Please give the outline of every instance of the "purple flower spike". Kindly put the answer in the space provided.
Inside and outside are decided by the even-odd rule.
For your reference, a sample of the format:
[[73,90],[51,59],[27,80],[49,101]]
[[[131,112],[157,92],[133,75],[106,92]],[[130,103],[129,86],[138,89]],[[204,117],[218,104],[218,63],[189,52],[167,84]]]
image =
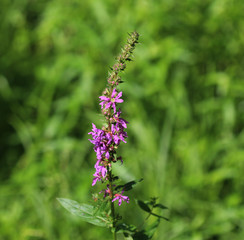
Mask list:
[[105,105],[105,109],[109,109],[112,106],[115,114],[116,112],[116,103],[122,103],[123,101],[123,99],[119,99],[122,97],[122,92],[119,92],[117,95],[116,89],[113,89],[111,96],[111,98],[105,96],[101,96],[99,97],[101,102],[100,104],[102,109],[104,108],[104,104]]
[[101,129],[97,128],[95,124],[92,123],[92,130],[87,134],[91,135],[89,140],[93,145],[93,149],[96,154],[95,172],[93,175],[92,187],[98,182],[103,183],[110,182],[106,189],[100,192],[100,193],[104,192],[104,197],[108,196],[113,202],[117,200],[119,207],[122,203],[122,201],[129,203],[129,196],[123,196],[124,189],[121,193],[115,188],[113,192],[113,182],[119,177],[112,174],[112,164],[120,161],[123,165],[123,161],[122,157],[117,157],[117,150],[121,142],[126,143],[127,134],[126,131],[128,122],[120,116],[121,112],[117,104],[125,102],[122,98],[123,93],[117,89],[117,85],[123,82],[119,74],[124,70],[126,66],[125,62],[131,60],[132,52],[138,42],[139,34],[136,32],[131,33],[126,45],[123,49],[116,62],[111,69],[113,72],[109,72],[108,81],[108,85],[99,98],[99,104],[102,110],[101,113],[105,118],[106,122]]
[[111,201],[113,202],[117,200],[118,200],[118,205],[120,206],[122,203],[122,201],[127,201],[125,202],[129,203],[129,197],[128,196],[124,196],[122,195],[124,191],[124,190],[120,193],[122,194],[118,194],[118,193],[114,195],[116,197]]

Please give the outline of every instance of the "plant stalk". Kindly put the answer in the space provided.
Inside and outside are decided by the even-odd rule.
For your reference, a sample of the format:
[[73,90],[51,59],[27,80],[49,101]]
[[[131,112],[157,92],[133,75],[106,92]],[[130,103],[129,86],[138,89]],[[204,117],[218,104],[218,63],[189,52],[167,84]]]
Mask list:
[[113,191],[112,177],[112,173],[111,168],[108,173],[109,177],[109,183],[110,195],[110,199],[111,213],[112,219],[113,239],[116,240],[117,240],[117,238],[115,230],[116,224],[115,213],[114,202],[112,202],[114,196]]

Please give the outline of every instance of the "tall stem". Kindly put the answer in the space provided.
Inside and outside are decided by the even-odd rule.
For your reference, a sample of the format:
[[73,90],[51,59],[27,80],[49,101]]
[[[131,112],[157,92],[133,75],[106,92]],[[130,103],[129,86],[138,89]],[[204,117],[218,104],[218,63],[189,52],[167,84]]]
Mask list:
[[[108,177],[109,181],[110,197],[110,203],[111,209],[112,221],[113,235],[113,239],[116,240],[117,240],[117,238],[115,230],[116,221],[115,217],[115,213],[114,202],[112,202],[114,196],[113,191],[113,185],[112,170],[112,164],[110,161],[111,165],[109,168],[108,166]],[[110,119],[111,115],[111,106],[109,109],[108,130],[110,133],[111,131],[111,123]],[[112,93],[113,88],[111,86],[110,88],[110,98]]]
[[110,196],[110,200],[111,212],[113,223],[112,221],[113,235],[113,239],[116,240],[117,238],[115,230],[116,223],[115,214],[114,202],[112,202],[114,194],[113,193],[112,175],[112,171],[111,169],[108,173],[109,177],[109,182]]

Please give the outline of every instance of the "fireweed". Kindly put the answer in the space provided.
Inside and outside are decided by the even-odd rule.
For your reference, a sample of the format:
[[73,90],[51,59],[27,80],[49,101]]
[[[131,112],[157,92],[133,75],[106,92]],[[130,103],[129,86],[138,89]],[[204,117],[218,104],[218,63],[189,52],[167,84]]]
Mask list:
[[[132,181],[122,185],[117,185],[119,178],[112,173],[112,165],[118,161],[123,165],[123,160],[121,156],[117,156],[117,150],[121,142],[126,143],[127,134],[126,131],[128,122],[122,116],[122,111],[120,106],[124,101],[122,98],[122,91],[118,90],[118,85],[122,82],[120,73],[126,69],[126,62],[131,61],[132,55],[140,35],[136,32],[132,32],[129,36],[127,42],[112,68],[107,79],[107,86],[99,98],[102,113],[107,123],[100,129],[92,122],[92,131],[88,133],[92,138],[88,140],[95,146],[93,148],[96,154],[96,161],[94,166],[95,170],[93,177],[92,186],[102,183],[106,184],[106,188],[100,191],[99,194],[94,194],[93,198],[96,205],[80,204],[72,200],[61,198],[58,199],[65,208],[72,213],[80,217],[85,221],[101,227],[107,227],[111,229],[113,234],[113,239],[117,239],[117,233],[123,233],[126,239],[151,239],[161,219],[169,220],[153,212],[154,209],[167,209],[164,205],[157,203],[157,198],[152,198],[148,201],[135,200],[141,209],[149,214],[139,228],[138,227],[121,222],[122,217],[115,213],[115,202],[118,202],[119,207],[123,202],[129,204],[130,200],[125,192],[129,191],[138,183],[142,180]],[[150,225],[143,229],[144,223],[151,215],[157,219]]]

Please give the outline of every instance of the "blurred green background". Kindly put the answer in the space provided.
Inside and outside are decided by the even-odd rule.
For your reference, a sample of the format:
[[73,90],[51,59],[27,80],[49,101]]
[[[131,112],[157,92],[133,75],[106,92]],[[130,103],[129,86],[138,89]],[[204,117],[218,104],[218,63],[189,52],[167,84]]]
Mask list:
[[1,111],[0,126],[1,130],[0,141],[0,240],[23,240],[111,239],[110,231],[81,221],[76,217],[71,216],[57,201],[57,197],[71,198],[79,202],[92,202],[91,194],[101,190],[101,186],[91,187],[95,154],[88,139],[92,121],[101,127],[101,120],[98,97],[105,87],[107,74],[127,37],[127,33],[136,30],[141,34],[140,43],[135,50],[134,58],[123,75],[124,84],[120,85],[125,102],[122,106],[124,117],[130,122],[128,130],[128,143],[121,146],[120,152],[124,159],[124,166],[115,168],[124,182],[144,177],[144,181],[130,194],[131,204],[120,207],[120,212],[128,223],[140,224],[145,216],[135,204],[133,198],[146,199],[155,196],[170,209],[165,215],[170,217],[170,222],[162,221],[154,239],[163,240],[244,240],[244,179],[244,134],[243,130],[244,112],[244,13],[244,1],[239,0],[164,0],[160,1],[140,0],[121,1],[77,0],[1,0],[0,15],[0,103]]

